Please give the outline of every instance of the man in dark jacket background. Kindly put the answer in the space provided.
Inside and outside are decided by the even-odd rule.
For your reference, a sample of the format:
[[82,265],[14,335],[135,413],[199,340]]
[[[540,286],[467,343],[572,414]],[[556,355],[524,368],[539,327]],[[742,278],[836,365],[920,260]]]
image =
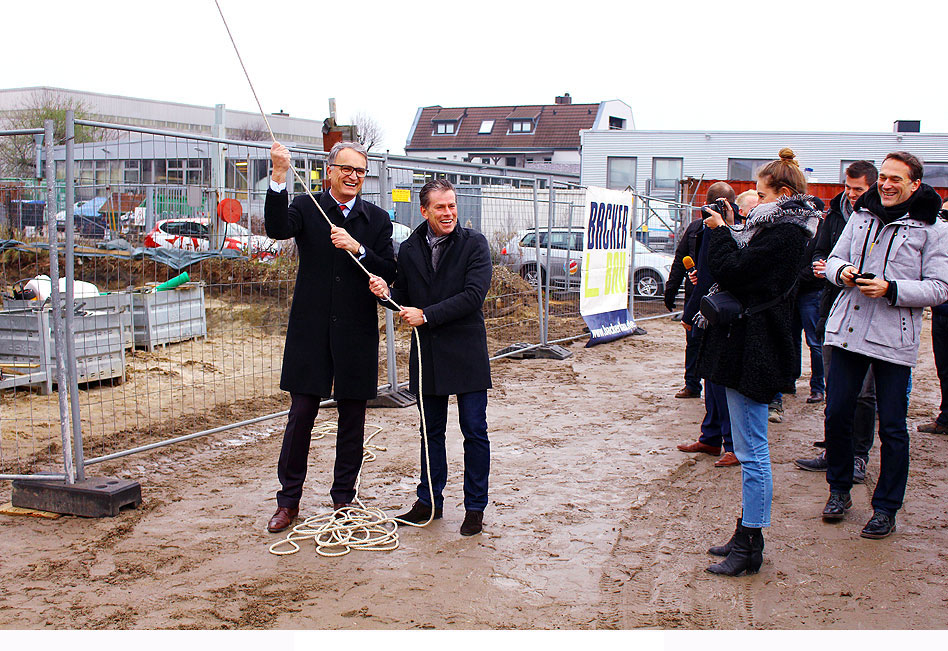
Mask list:
[[[939,379],[941,399],[938,416],[931,421],[917,426],[919,432],[938,434],[948,434],[948,302],[932,307],[932,345],[937,374]],[[948,220],[948,201],[945,201],[939,214],[940,218],[944,221]]]
[[334,478],[330,494],[335,509],[347,506],[355,498],[355,483],[362,464],[366,402],[376,396],[378,369],[378,316],[376,299],[366,288],[366,273],[351,259],[350,252],[372,273],[392,279],[395,269],[391,223],[386,211],[359,198],[368,163],[365,149],[357,143],[344,142],[334,145],[328,157],[330,188],[315,197],[334,226],[330,225],[308,195],[300,194],[289,206],[286,182],[290,164],[289,150],[277,142],[271,148],[273,174],[265,205],[266,234],[273,239],[295,239],[299,255],[299,265],[287,330],[280,387],[291,394],[291,405],[278,464],[278,475],[282,488],[277,494],[277,509],[267,525],[272,533],[286,529],[298,515],[312,431],[321,398],[335,397],[338,413]]
[[[489,246],[485,237],[476,231],[458,226],[456,194],[453,184],[444,179],[436,179],[425,184],[418,196],[425,221],[400,245],[396,278],[391,288],[391,298],[402,307],[399,316],[418,332],[421,349],[421,398],[429,455],[432,496],[429,490],[423,437],[421,455],[421,479],[417,488],[417,500],[409,511],[397,517],[417,524],[442,517],[443,509],[442,492],[447,480],[446,437],[448,397],[456,394],[460,427],[464,440],[464,505],[466,513],[459,533],[467,536],[480,533],[488,497],[490,454],[486,416],[487,394],[491,382],[483,304],[491,284],[492,268]],[[409,365],[411,390],[419,396],[419,377],[417,342],[413,335]],[[368,284],[372,292],[381,299],[389,295],[389,288],[382,278],[373,277]]]
[[[723,446],[724,455],[715,462],[715,467],[726,467],[740,464],[734,452],[725,387],[705,379],[705,399],[706,413],[700,426],[700,436],[696,442],[677,445],[677,449],[684,452],[693,453],[697,452],[716,456],[720,454]],[[681,318],[681,323],[691,338],[699,342],[696,348],[700,349],[700,343],[705,329],[694,325],[695,316],[699,312],[700,300],[709,290],[715,281],[709,268],[707,239],[709,231],[703,227],[703,220],[698,220],[702,228],[698,229],[696,258],[695,285],[690,298],[686,301]],[[719,181],[709,188],[709,203],[734,195],[734,189],[728,184]],[[732,215],[722,215],[731,226],[740,211],[739,206],[735,211],[732,203]]]
[[[826,280],[824,273],[826,261],[840,236],[858,200],[878,179],[878,170],[870,160],[860,160],[852,163],[845,169],[844,190],[831,200],[830,209],[821,222],[815,238],[812,254],[812,265],[813,275],[824,280],[824,287],[820,301],[817,331],[821,344],[824,337],[826,319],[833,303],[842,289]],[[858,397],[853,424],[854,452],[854,483],[864,483],[869,454],[874,439],[876,406],[874,379],[870,368]],[[825,450],[815,458],[801,458],[794,461],[796,466],[806,471],[825,472],[827,468]],[[822,354],[824,377],[828,377],[833,347],[823,345]],[[816,442],[817,447],[825,447],[825,441]]]
[[[687,226],[676,249],[674,260],[665,286],[664,303],[671,312],[675,310],[675,298],[683,281],[685,288],[685,305],[691,299],[693,282],[686,278],[687,274],[683,262],[684,256],[690,256],[697,265],[699,239],[703,226],[703,218],[697,218]],[[701,398],[701,379],[696,370],[697,353],[700,346],[700,338],[703,331],[690,329],[690,321],[684,322],[686,333],[684,387],[675,394],[675,398]],[[728,183],[721,181],[713,184],[707,189],[706,204],[711,204],[722,198],[733,203],[736,197],[735,191]]]

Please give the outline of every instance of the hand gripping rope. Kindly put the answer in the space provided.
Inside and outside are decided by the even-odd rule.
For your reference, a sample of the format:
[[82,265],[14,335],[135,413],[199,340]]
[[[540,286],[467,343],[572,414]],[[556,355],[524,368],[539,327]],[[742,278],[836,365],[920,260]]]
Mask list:
[[[433,503],[428,520],[421,525],[392,517],[386,517],[383,511],[377,508],[367,508],[358,496],[358,490],[361,483],[361,467],[355,485],[358,508],[350,506],[326,515],[308,517],[301,523],[295,526],[285,539],[270,546],[269,552],[276,555],[289,555],[301,550],[297,541],[313,538],[317,554],[330,557],[342,556],[354,549],[373,551],[389,551],[398,548],[398,523],[416,527],[425,527],[433,521],[435,509]],[[422,393],[421,343],[417,328],[413,328],[418,359],[419,379],[418,401],[421,418],[421,429],[429,494],[433,498],[428,447]],[[276,143],[276,138],[258,97],[218,1],[214,0],[223,23],[272,140]],[[312,193],[308,185],[290,160],[290,168],[319,212],[332,229],[333,224]],[[371,439],[383,429],[378,427],[363,443],[363,464],[376,458],[374,451],[386,448],[370,445]],[[330,424],[323,424],[313,430],[322,438],[336,429]],[[369,279],[372,275],[351,251],[346,250],[350,257]],[[399,310],[404,309],[389,296],[384,299]],[[290,549],[278,550],[282,546],[289,546]]]

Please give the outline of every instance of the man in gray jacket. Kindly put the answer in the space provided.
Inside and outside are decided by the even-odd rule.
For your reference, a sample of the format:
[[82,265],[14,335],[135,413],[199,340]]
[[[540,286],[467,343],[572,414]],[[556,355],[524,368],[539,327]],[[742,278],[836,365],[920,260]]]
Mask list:
[[852,503],[850,492],[853,481],[853,417],[857,397],[869,367],[875,375],[881,457],[881,470],[872,500],[873,515],[860,534],[867,538],[884,538],[896,529],[895,515],[902,505],[909,468],[909,440],[906,421],[910,373],[917,360],[924,307],[943,303],[948,297],[948,226],[937,219],[941,198],[930,186],[922,183],[923,163],[909,152],[893,152],[885,158],[876,184],[860,198],[825,266],[826,279],[843,289],[827,317],[825,344],[834,347],[829,372],[825,428],[830,496],[821,515],[825,521],[841,520]]

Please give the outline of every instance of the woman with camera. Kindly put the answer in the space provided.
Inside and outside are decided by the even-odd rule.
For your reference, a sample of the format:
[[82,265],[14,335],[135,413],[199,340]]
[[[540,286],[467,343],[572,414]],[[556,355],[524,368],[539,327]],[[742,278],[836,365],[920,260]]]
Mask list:
[[793,384],[797,373],[796,352],[791,333],[793,295],[805,245],[815,232],[823,206],[820,200],[806,194],[806,179],[791,149],[783,148],[778,159],[767,164],[758,172],[757,191],[760,201],[741,227],[728,227],[722,215],[712,210],[705,220],[709,268],[717,283],[702,302],[702,314],[708,320],[698,363],[700,375],[725,387],[734,447],[742,468],[742,513],[733,536],[725,545],[711,548],[710,553],[727,557],[721,562],[707,568],[709,572],[733,576],[756,573],[761,566],[764,543],[761,529],[771,525],[772,479],[768,439],[768,404],[779,390]]

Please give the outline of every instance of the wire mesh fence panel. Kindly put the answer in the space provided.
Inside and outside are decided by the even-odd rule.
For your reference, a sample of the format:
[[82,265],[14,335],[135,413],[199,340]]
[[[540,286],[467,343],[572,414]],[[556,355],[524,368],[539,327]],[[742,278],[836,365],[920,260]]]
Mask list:
[[[91,463],[143,446],[284,410],[288,402],[279,385],[284,339],[298,269],[294,241],[273,241],[265,234],[264,207],[270,180],[270,142],[241,142],[109,125],[107,140],[76,144],[70,168],[63,145],[53,148],[58,202],[59,268],[65,269],[65,188],[72,182],[76,301],[70,308],[77,354],[78,403],[85,461]],[[537,237],[552,228],[582,231],[575,204],[581,201],[581,189],[550,202],[547,178],[492,176],[487,169],[465,174],[387,165],[387,158],[371,157],[361,197],[390,211],[396,248],[422,220],[417,193],[426,180],[443,175],[456,183],[460,225],[485,234],[495,268],[484,310],[491,356],[512,345],[582,334],[576,288],[569,283],[570,260],[560,261],[554,243],[545,240],[538,255]],[[50,269],[44,185],[17,182],[0,186],[6,251],[0,251],[0,278],[5,301],[0,318],[0,345],[20,346],[9,328],[34,328],[25,337],[34,350],[50,342],[50,302],[20,290]],[[3,372],[0,399],[0,475],[59,470],[60,413],[49,355],[25,362],[10,351],[9,359],[0,354]],[[288,183],[289,198],[327,187],[325,153],[290,147],[294,173]],[[410,330],[395,319],[396,384],[406,380]],[[379,386],[389,382],[385,313],[379,308]],[[563,285],[551,286],[554,266],[568,273]]]

